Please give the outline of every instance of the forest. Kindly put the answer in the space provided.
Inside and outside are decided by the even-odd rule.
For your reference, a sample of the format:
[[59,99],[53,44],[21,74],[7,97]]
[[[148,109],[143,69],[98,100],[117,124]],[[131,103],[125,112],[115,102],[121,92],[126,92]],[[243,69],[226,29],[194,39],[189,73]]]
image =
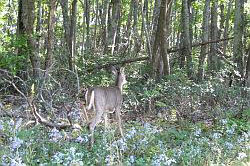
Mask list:
[[116,166],[168,166],[246,166],[250,164],[250,2],[246,0],[0,0],[0,165],[5,166],[56,166],[60,165],[71,166],[99,165]]

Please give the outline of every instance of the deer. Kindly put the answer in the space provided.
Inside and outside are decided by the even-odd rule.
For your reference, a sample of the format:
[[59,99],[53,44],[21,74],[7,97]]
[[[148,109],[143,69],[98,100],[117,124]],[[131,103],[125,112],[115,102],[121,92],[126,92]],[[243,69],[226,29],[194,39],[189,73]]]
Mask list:
[[116,81],[114,86],[102,87],[101,86],[97,87],[92,87],[88,88],[85,95],[86,105],[86,109],[87,111],[92,109],[95,111],[95,115],[90,122],[88,126],[91,136],[91,140],[90,144],[92,148],[94,141],[94,132],[95,128],[100,122],[104,115],[105,130],[107,126],[107,114],[110,113],[114,113],[115,111],[116,118],[118,122],[118,126],[121,136],[123,137],[122,125],[121,116],[121,108],[123,99],[122,94],[123,85],[127,83],[126,78],[124,71],[124,68],[120,68],[120,70],[118,70],[114,67],[111,68],[113,74],[116,76]]

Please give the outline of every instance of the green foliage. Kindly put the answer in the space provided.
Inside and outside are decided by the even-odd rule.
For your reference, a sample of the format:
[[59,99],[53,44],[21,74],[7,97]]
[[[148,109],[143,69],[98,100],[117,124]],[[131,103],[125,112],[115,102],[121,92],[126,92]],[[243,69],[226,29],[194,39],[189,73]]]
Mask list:
[[18,70],[19,71],[24,66],[24,62],[26,58],[25,56],[17,56],[13,54],[9,53],[0,53],[1,54],[0,57],[1,57],[0,64],[0,68],[4,69],[8,69],[12,74],[16,74]]
[[[10,72],[15,75],[17,72],[25,68],[26,68],[27,64],[27,38],[23,36],[24,37],[19,37],[19,38],[15,40],[15,36],[10,37],[8,36],[5,37],[7,44],[5,45],[0,45],[0,68],[8,70]],[[12,52],[17,49],[22,50],[21,52],[22,53],[18,55]]]
[[165,115],[173,114],[170,111],[176,110],[178,118],[189,118],[193,121],[195,119],[203,118],[224,117],[229,113],[233,115],[237,115],[240,111],[241,107],[249,108],[249,96],[240,95],[243,90],[247,94],[249,94],[249,89],[242,90],[245,88],[233,86],[235,87],[230,87],[226,84],[224,76],[219,76],[212,79],[199,84],[192,81],[187,78],[186,74],[180,71],[173,74],[169,76],[164,78],[159,82],[154,81],[149,78],[138,77],[135,79],[130,77],[128,91],[126,98],[126,107],[135,108],[136,112],[141,110],[147,112],[150,104],[153,105],[153,109],[155,109],[156,113],[160,112]]
[[[120,58],[122,57],[116,56],[113,57],[109,55],[95,55],[88,53],[86,53],[83,58],[84,59],[84,63],[80,58],[77,64],[77,66],[84,66],[81,68],[79,68],[79,71],[83,73],[81,78],[81,82],[84,82],[84,86],[88,85],[87,86],[97,85],[104,86],[113,85],[115,80],[110,68],[98,69],[97,71],[94,67],[115,62],[123,60]],[[86,72],[86,70],[91,70],[90,72]]]

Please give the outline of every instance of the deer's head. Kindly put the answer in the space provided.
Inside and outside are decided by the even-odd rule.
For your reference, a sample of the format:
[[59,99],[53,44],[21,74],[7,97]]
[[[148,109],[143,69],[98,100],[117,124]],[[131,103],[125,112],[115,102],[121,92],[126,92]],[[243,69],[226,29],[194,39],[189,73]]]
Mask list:
[[123,85],[127,83],[126,76],[124,71],[124,67],[122,67],[118,70],[114,67],[112,65],[111,70],[112,72],[115,76],[116,77],[115,86],[118,86],[122,92],[122,89]]

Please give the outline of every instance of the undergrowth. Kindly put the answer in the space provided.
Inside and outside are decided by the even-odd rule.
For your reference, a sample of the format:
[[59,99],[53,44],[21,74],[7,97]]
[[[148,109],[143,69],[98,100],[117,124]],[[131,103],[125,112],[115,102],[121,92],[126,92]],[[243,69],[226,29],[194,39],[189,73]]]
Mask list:
[[[55,128],[48,128],[39,124],[34,126],[27,125],[27,119],[15,118],[1,117],[0,122],[0,165],[6,166],[37,165],[45,166],[62,165],[123,165],[127,166],[131,165],[138,166],[150,165],[155,166],[168,165],[179,166],[228,165],[250,165],[250,126],[249,122],[250,116],[249,89],[235,86],[227,87],[219,78],[201,83],[197,84],[193,81],[188,80],[184,74],[178,73],[168,77],[164,78],[159,82],[154,81],[147,76],[138,78],[138,73],[130,72],[128,80],[129,84],[124,89],[123,116],[122,114],[124,134],[123,138],[117,135],[116,124],[113,124],[105,131],[102,124],[98,125],[95,134],[95,142],[93,147],[89,149],[89,132],[84,125],[81,130],[70,128],[66,130],[58,130]],[[62,105],[62,100],[67,102],[76,100],[69,97],[70,92],[63,90],[68,86],[62,87],[59,92],[56,84],[51,84],[47,91],[56,93],[45,101],[52,101],[56,105]],[[110,84],[110,78],[105,76],[98,80],[83,81],[88,85],[103,83],[103,85]],[[76,123],[79,119],[80,109],[72,101],[72,121]],[[54,114],[50,112],[43,112],[43,115],[51,115],[50,120],[60,120],[58,113],[63,112],[61,107],[57,107],[58,111],[55,107]],[[11,110],[11,105],[6,99],[3,103],[2,109]],[[42,106],[37,104],[38,109]],[[29,113],[28,108],[24,110]]]
[[[0,132],[6,134],[6,139],[1,139],[1,146],[0,151],[1,161],[0,165],[96,165],[190,165],[247,165],[250,161],[250,147],[249,140],[250,136],[249,123],[246,118],[240,119],[230,117],[216,121],[212,126],[205,123],[175,122],[170,123],[162,119],[149,122],[136,122],[134,121],[128,122],[124,125],[125,133],[124,139],[116,135],[116,129],[112,125],[106,132],[102,127],[98,127],[95,136],[96,141],[93,148],[89,148],[89,133],[85,128],[80,131],[49,129],[40,125],[30,128],[25,127],[20,118],[15,124],[13,120],[6,118],[0,120]],[[250,110],[246,110],[247,117]]]

